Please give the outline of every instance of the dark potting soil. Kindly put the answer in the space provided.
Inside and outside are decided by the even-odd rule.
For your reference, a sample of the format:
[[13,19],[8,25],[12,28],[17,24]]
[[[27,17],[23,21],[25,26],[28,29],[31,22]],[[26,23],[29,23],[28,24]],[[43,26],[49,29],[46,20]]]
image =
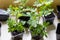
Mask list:
[[27,21],[31,18],[28,16],[22,16],[18,18],[23,21]]
[[35,40],[39,40],[43,37],[39,36],[33,36],[32,38]]

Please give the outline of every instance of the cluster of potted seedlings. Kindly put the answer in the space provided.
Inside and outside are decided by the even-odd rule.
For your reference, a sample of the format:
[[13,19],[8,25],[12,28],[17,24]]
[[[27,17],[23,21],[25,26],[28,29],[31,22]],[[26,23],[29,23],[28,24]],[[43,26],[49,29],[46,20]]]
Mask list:
[[[11,32],[12,35],[13,36],[12,40],[19,40],[22,39],[22,37],[25,30],[27,34],[29,29],[32,36],[32,39],[34,39],[34,40],[43,40],[43,38],[45,36],[47,37],[47,32],[46,32],[47,27],[49,23],[48,23],[50,21],[51,22],[51,19],[52,21],[54,20],[54,17],[55,17],[53,13],[51,13],[54,10],[51,8],[51,3],[53,2],[49,0],[48,2],[47,0],[41,1],[41,0],[37,0],[37,1],[35,1],[34,6],[32,7],[31,6],[26,6],[24,5],[25,3],[24,4],[20,3],[21,5],[18,6],[18,7],[16,6],[14,7],[11,4],[10,7],[7,9],[10,10],[10,15],[9,14],[8,25],[9,27],[8,30],[9,30],[9,32]],[[45,21],[43,21],[43,24],[38,23],[40,22],[40,18],[43,17],[45,18]],[[15,17],[15,19],[13,18],[13,19],[11,18],[13,16]],[[17,2],[15,2],[16,4]],[[51,17],[53,17],[52,19]],[[47,16],[47,15],[49,15]],[[49,19],[49,20],[48,20]],[[48,21],[48,22],[47,22]]]

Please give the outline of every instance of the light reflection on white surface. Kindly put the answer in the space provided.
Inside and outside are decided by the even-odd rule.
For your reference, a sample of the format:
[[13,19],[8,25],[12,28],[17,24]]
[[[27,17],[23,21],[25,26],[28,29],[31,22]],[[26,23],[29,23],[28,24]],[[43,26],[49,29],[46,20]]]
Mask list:
[[6,24],[2,24],[1,33],[1,40],[11,40],[11,33],[8,32],[8,25]]

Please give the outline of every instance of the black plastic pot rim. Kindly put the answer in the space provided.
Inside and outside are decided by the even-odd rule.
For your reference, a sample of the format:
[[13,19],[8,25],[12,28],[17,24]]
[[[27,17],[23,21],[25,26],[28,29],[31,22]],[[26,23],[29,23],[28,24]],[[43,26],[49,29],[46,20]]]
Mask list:
[[54,12],[50,12],[52,13],[44,17],[47,17],[52,14],[53,16],[51,17],[55,17],[55,16]]
[[43,18],[46,18],[46,19],[49,18],[54,18],[56,16],[48,17],[47,15],[47,18],[45,17]]

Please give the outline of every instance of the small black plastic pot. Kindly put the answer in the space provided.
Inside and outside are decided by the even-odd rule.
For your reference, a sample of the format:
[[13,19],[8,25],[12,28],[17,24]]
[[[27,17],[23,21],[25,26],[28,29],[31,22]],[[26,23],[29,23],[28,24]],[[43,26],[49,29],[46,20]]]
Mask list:
[[[11,31],[12,36],[15,36],[17,37],[12,38],[12,40],[18,40],[22,39],[22,35],[19,35],[18,34],[24,33],[23,32],[19,32],[16,30],[12,32]],[[16,36],[16,35],[18,35],[18,36]]]
[[22,16],[18,18],[23,21],[27,21],[31,18],[28,16]]
[[45,16],[44,15],[45,21],[50,23],[50,25],[53,24],[53,23],[55,16],[53,12],[50,13],[52,14]]
[[8,14],[0,14],[0,21],[7,21],[9,16]]
[[43,37],[39,35],[36,35],[32,37],[34,40],[43,40]]
[[7,21],[9,17],[9,14],[4,10],[0,9],[0,21]]
[[59,40],[60,40],[60,23],[58,23],[56,33],[56,39]]
[[60,19],[60,6],[58,4],[57,7],[57,18]]

